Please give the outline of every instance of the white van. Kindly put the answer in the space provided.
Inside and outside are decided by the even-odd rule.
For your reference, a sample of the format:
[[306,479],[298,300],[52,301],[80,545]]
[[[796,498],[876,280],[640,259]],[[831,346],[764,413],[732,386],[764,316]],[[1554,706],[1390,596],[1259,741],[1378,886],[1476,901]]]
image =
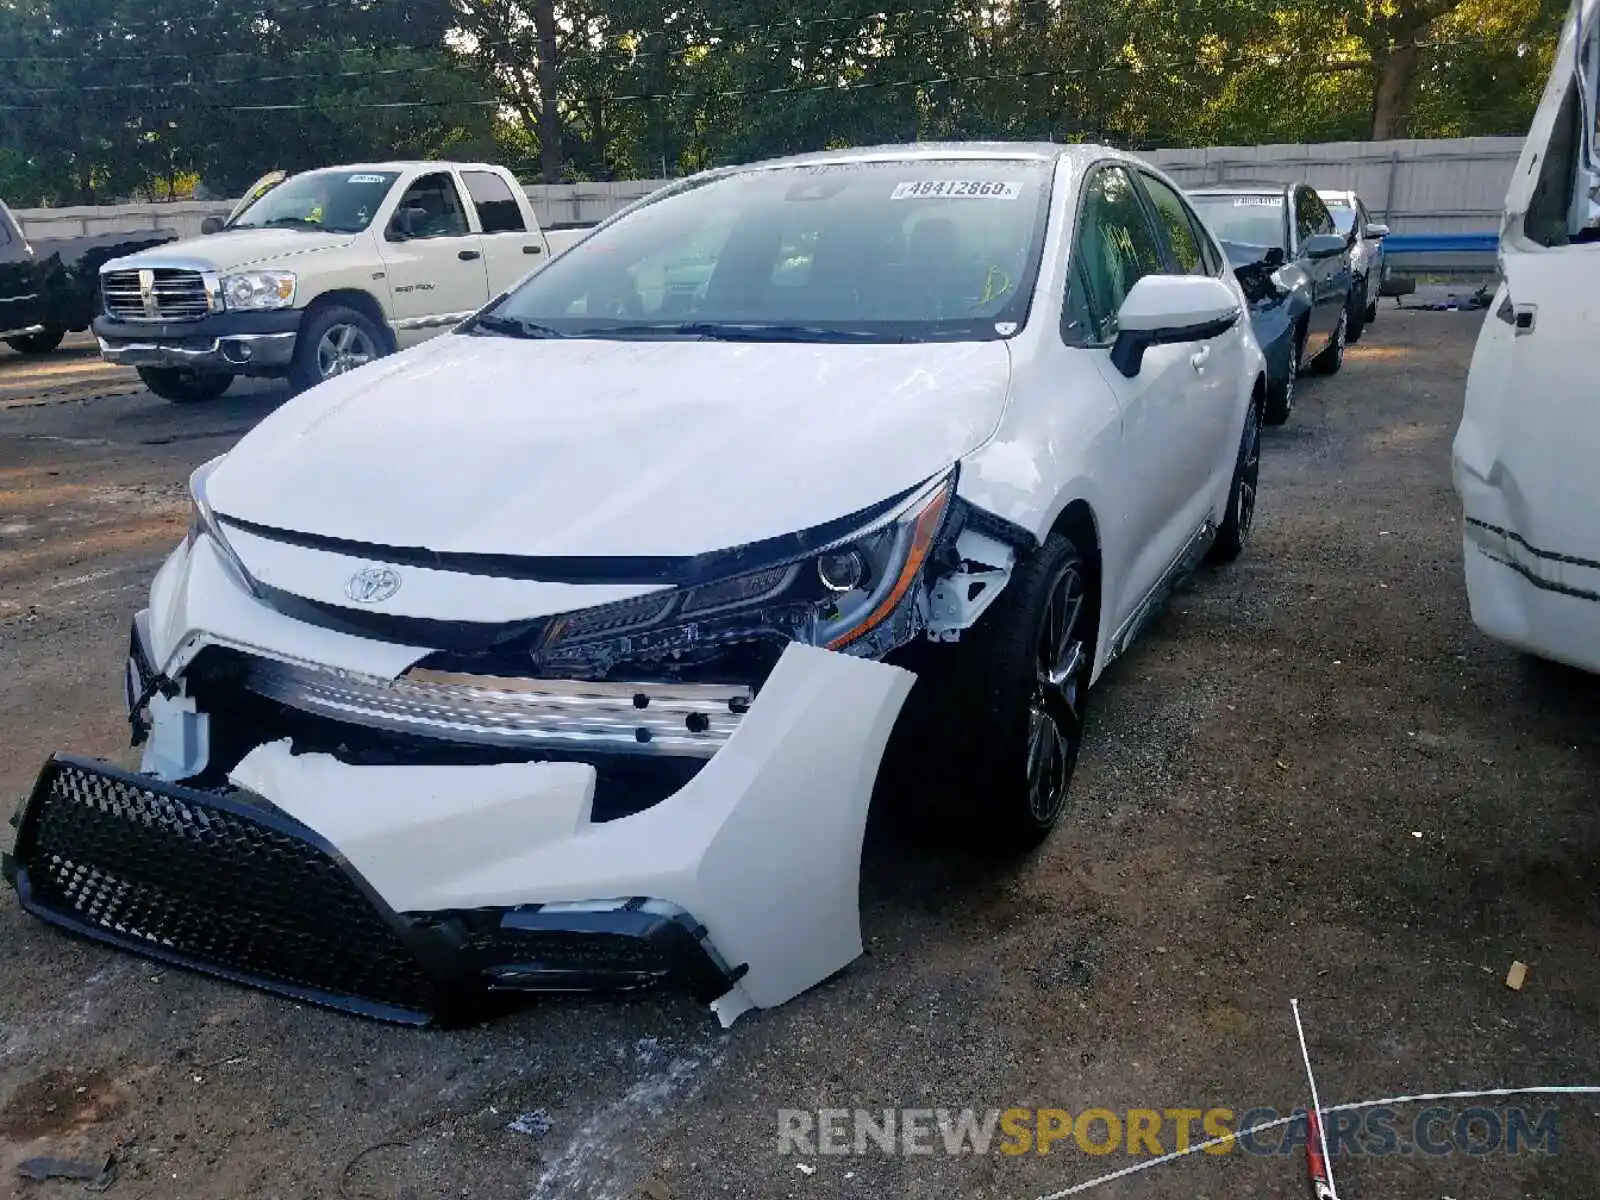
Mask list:
[[1464,509],[1465,573],[1473,620],[1489,636],[1538,656],[1600,673],[1600,258],[1600,159],[1596,150],[1596,87],[1600,67],[1600,0],[1573,0],[1550,77],[1509,190],[1500,236],[1501,285],[1477,343],[1469,374],[1463,419],[1454,444],[1453,475]]

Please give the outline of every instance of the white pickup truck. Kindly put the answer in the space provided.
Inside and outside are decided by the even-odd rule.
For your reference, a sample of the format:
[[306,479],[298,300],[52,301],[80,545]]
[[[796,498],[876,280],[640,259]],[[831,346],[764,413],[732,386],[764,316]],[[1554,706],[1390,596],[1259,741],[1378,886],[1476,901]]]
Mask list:
[[105,360],[135,367],[150,390],[171,402],[192,402],[218,398],[239,375],[286,377],[299,390],[427,338],[458,323],[584,235],[581,229],[545,234],[515,177],[502,166],[444,162],[392,162],[334,167],[287,176],[277,172],[256,183],[226,221],[207,219],[207,235],[111,261],[100,269],[103,311],[93,326]]

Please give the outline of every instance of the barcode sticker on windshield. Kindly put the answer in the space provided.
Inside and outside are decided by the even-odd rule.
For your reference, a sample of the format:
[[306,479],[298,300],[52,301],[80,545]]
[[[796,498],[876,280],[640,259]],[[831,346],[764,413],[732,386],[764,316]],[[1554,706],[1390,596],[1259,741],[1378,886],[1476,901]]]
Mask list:
[[1281,197],[1275,196],[1242,196],[1234,198],[1234,207],[1253,206],[1261,206],[1276,207],[1281,205],[1282,201]]
[[376,174],[353,174],[347,178],[347,183],[352,184],[380,184],[385,182],[385,176]]
[[893,201],[922,198],[975,198],[1005,200],[1016,200],[1021,196],[1022,184],[1018,181],[992,181],[925,180],[902,182],[896,185],[891,195]]

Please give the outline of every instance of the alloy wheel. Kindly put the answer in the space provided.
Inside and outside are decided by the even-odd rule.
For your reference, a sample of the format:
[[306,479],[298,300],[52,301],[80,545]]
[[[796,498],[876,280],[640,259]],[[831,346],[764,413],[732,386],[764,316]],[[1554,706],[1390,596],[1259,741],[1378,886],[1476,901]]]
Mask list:
[[1054,824],[1065,807],[1069,784],[1082,742],[1084,700],[1086,696],[1091,656],[1084,626],[1088,617],[1087,592],[1080,564],[1070,562],[1052,584],[1036,650],[1035,679],[1030,698],[1028,715],[1027,770],[1030,815],[1041,825]]
[[327,379],[339,375],[371,361],[378,356],[376,348],[368,334],[354,324],[334,324],[326,330],[317,346],[317,362],[320,378]]
[[1239,473],[1237,509],[1241,543],[1248,536],[1255,511],[1260,469],[1261,424],[1253,411],[1248,420]]

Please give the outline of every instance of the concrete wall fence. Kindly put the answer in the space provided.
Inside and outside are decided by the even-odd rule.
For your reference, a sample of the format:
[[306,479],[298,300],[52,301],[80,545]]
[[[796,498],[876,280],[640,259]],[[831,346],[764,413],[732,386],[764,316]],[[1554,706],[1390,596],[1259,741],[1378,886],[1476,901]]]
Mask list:
[[[1146,156],[1186,187],[1221,182],[1305,180],[1318,187],[1357,190],[1377,220],[1388,222],[1397,233],[1495,232],[1504,197],[1522,147],[1522,138],[1478,138],[1194,148],[1150,151]],[[15,210],[15,214],[30,240],[157,228],[175,229],[183,236],[198,236],[204,217],[229,213],[230,202],[180,202]],[[659,179],[528,187],[526,191],[543,225],[594,223],[663,185]]]

